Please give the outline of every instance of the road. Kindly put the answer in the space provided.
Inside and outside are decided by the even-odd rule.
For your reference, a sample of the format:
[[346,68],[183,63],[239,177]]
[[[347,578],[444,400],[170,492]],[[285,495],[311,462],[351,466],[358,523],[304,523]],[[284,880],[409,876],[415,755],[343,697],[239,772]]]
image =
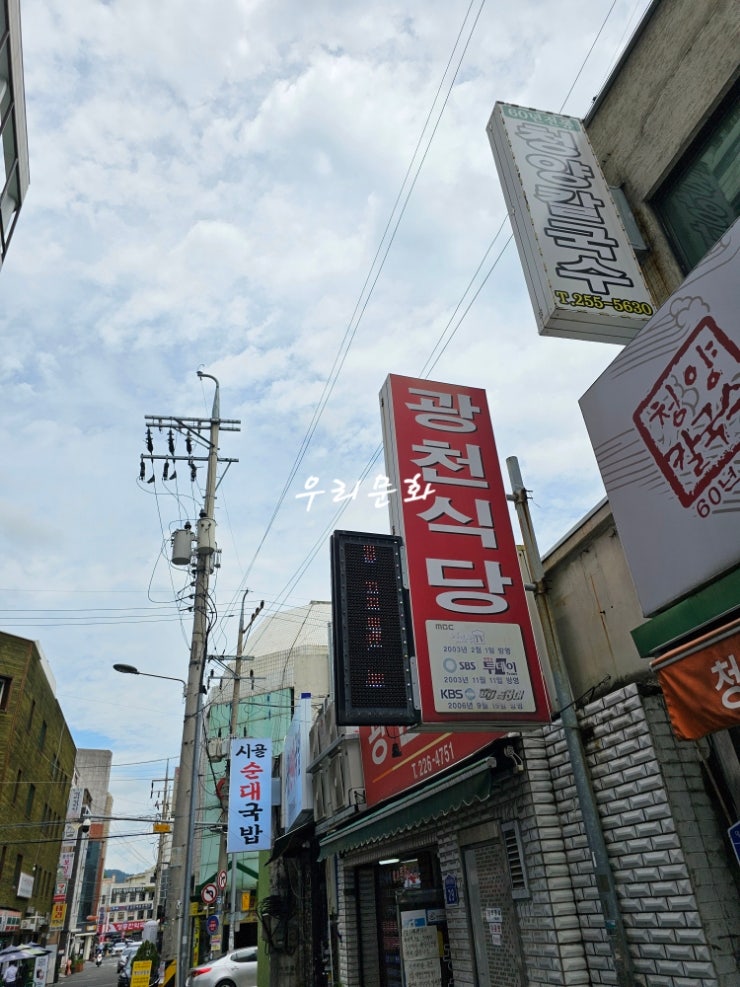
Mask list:
[[82,972],[72,974],[68,977],[60,976],[58,987],[117,987],[117,957],[106,957],[99,968],[94,962],[87,962]]

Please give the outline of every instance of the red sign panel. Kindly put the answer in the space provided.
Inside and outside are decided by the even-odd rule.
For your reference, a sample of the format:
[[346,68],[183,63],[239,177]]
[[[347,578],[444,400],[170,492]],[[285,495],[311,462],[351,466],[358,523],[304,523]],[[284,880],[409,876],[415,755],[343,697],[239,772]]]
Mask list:
[[651,666],[657,675],[663,691],[669,716],[675,733],[680,739],[695,740],[713,732],[740,726],[740,621],[735,621],[651,661]]
[[[549,722],[549,703],[535,647],[511,524],[484,390],[389,375],[381,394],[387,467],[392,492],[408,486],[410,496],[391,496],[392,532],[404,538],[423,724],[456,729],[523,729]],[[416,498],[410,491],[423,487],[426,493]]]
[[496,739],[501,734],[477,732],[419,732],[413,727],[360,727],[360,743],[367,805],[372,806],[394,795],[427,781],[435,775],[455,765],[459,766],[462,761]]

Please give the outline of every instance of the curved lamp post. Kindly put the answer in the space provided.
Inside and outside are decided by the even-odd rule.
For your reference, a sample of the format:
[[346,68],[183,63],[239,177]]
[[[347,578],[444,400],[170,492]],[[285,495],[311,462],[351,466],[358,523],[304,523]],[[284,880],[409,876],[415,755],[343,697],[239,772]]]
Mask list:
[[142,672],[135,666],[123,663],[117,663],[113,665],[114,670],[126,674],[140,675],[173,681],[177,681],[181,683],[183,687],[183,697],[186,697],[187,685],[183,679],[150,673]]
[[[193,865],[193,849],[195,829],[196,800],[198,763],[200,754],[200,738],[202,730],[203,700],[203,685],[201,680],[196,696],[195,725],[192,756],[190,796],[188,800],[187,829],[185,848],[184,888],[177,918],[178,928],[178,942],[177,985],[185,985],[185,969],[189,966],[187,962],[189,943],[189,916],[187,910],[190,897],[190,884]],[[180,682],[183,687],[183,696],[187,701],[188,693],[187,683],[180,678],[141,672],[134,666],[123,663],[117,663],[112,666],[116,671],[126,674],[132,674]],[[174,916],[168,915],[168,921],[172,921]]]

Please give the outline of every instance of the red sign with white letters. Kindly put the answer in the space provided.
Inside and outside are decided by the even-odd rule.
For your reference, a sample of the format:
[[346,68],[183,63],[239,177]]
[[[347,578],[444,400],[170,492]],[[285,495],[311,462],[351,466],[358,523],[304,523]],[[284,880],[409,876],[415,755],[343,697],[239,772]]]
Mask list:
[[536,649],[484,390],[389,375],[381,393],[387,470],[392,489],[400,490],[403,478],[416,477],[420,488],[430,485],[434,494],[390,498],[392,531],[404,539],[423,725],[469,730],[524,729],[550,721],[549,703]]
[[370,807],[390,797],[429,780],[434,776],[454,766],[460,767],[462,762],[499,737],[501,733],[486,733],[478,730],[470,732],[451,730],[443,732],[419,732],[416,727],[399,727],[377,726],[359,728],[366,803]]

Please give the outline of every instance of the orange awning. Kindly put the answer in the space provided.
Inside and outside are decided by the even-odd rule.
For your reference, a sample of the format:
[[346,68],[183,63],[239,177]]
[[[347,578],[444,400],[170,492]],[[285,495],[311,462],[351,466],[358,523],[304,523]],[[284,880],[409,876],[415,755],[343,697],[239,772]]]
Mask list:
[[663,691],[670,719],[675,733],[680,739],[695,740],[716,731],[740,725],[740,618],[695,639],[651,661],[651,667],[656,673]]

